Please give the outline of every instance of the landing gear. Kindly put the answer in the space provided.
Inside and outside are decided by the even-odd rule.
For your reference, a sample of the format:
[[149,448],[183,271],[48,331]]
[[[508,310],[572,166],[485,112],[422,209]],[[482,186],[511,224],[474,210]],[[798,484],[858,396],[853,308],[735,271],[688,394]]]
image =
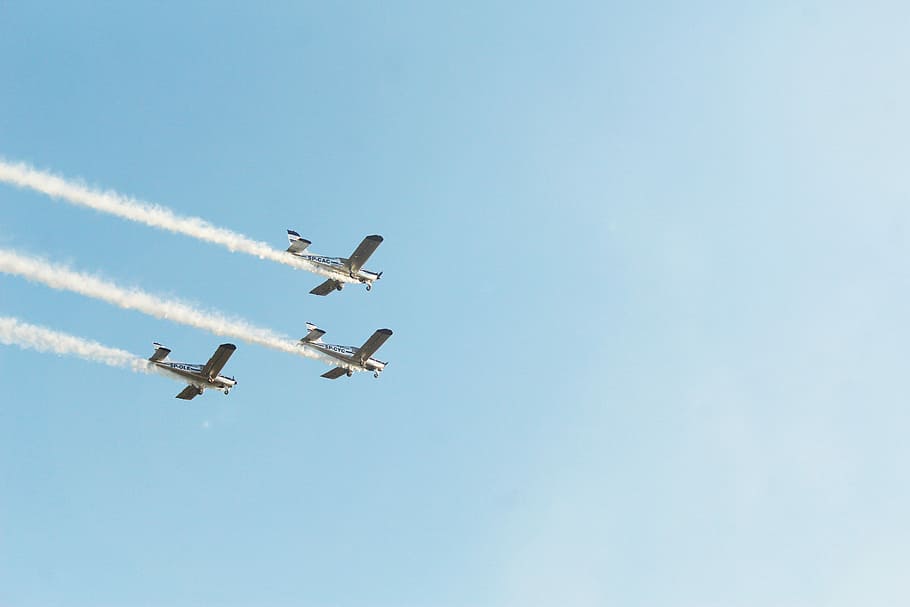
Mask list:
[[338,283],[335,288],[337,289],[335,290],[341,291],[343,287],[343,283]]
[[226,387],[223,391],[224,394],[227,395],[229,394],[230,390],[227,388]]
[[347,377],[351,377],[353,375],[353,371],[349,369],[346,372]]
[[374,378],[378,379],[379,377],[379,372],[377,371],[373,373]]
[[367,283],[366,285],[366,289],[368,292],[371,291],[372,286],[370,285],[372,284]]

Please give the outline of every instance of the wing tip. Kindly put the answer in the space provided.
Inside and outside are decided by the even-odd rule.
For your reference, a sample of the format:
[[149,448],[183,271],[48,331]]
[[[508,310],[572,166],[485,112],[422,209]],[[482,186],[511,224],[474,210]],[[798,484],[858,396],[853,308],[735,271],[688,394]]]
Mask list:
[[381,235],[373,234],[375,235],[370,235],[366,237],[366,241],[367,240],[373,241],[379,243],[383,242],[383,238]]
[[228,349],[232,351],[236,350],[237,346],[235,344],[231,343],[224,343],[219,346],[219,347]]
[[390,336],[393,334],[392,330],[385,328],[377,330],[377,333],[388,336]]

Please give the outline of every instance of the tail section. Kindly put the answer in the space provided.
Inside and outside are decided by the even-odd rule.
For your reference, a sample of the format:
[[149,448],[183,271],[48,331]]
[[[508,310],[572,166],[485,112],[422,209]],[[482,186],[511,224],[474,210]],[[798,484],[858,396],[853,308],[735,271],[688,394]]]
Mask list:
[[304,252],[311,242],[301,237],[296,231],[288,229],[287,233],[290,247],[286,251],[297,254]]
[[159,343],[156,342],[152,345],[156,348],[153,354],[148,360],[152,362],[158,362],[163,360],[170,354],[171,350],[163,346]]
[[300,341],[306,343],[317,343],[321,341],[321,337],[326,333],[315,325],[311,323],[307,322],[306,327],[309,331],[307,335],[303,337]]

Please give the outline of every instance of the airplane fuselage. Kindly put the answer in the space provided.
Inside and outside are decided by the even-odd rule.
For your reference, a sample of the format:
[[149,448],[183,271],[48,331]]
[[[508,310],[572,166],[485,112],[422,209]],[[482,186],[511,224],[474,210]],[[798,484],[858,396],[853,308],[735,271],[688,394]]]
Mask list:
[[371,371],[375,373],[379,373],[383,371],[387,363],[371,357],[366,360],[362,365],[353,358],[357,348],[319,342],[300,343],[300,345],[312,347],[342,362],[345,367],[352,371]]
[[201,390],[208,389],[229,390],[235,386],[237,382],[234,378],[219,375],[211,379],[202,375],[203,365],[199,365],[179,362],[165,362],[155,361],[154,364],[160,368],[179,377],[183,380]]
[[346,265],[346,260],[342,258],[330,257],[304,253],[291,253],[295,256],[319,267],[324,270],[328,270],[332,274],[332,278],[344,283],[371,285],[376,280],[380,279],[380,274],[368,270],[362,269],[354,273],[349,272]]

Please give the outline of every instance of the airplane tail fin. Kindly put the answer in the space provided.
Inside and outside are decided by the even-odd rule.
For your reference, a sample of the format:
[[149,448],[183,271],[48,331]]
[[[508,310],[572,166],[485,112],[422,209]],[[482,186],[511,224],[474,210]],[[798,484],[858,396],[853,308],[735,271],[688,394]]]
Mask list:
[[311,343],[318,342],[322,339],[320,338],[326,333],[315,325],[311,323],[307,322],[306,327],[309,333],[301,339],[300,342]]
[[156,362],[160,361],[164,359],[170,354],[171,350],[163,346],[159,343],[156,342],[152,344],[155,348],[153,355],[149,359],[149,361]]
[[293,230],[288,229],[287,232],[289,244],[288,252],[295,253],[302,253],[311,243],[311,242],[301,237],[300,234]]

